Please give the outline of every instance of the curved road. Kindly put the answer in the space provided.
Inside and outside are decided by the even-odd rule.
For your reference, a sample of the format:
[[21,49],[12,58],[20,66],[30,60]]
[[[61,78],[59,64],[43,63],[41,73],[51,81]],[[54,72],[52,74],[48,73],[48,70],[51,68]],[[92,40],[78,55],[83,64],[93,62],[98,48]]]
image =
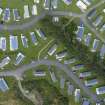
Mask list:
[[78,77],[74,75],[71,69],[72,68],[70,68],[66,65],[62,64],[57,61],[47,60],[38,60],[40,61],[35,61],[29,64],[25,65],[24,65],[21,67],[17,68],[17,69],[12,71],[8,70],[7,72],[0,72],[0,76],[5,76],[3,77],[8,76],[12,76],[16,78],[17,79],[23,78],[22,77],[25,71],[27,71],[40,65],[47,65],[48,66],[53,65],[61,69],[56,69],[58,70],[63,70],[67,75],[69,77],[83,90],[86,95],[90,97],[93,102],[97,102],[99,99],[98,100],[97,95],[92,93],[88,88],[84,86],[82,82],[80,81]]
[[11,31],[16,30],[22,30],[27,29],[35,25],[38,21],[42,19],[47,15],[46,12],[47,11],[44,11],[38,16],[30,18],[30,21],[27,22],[22,24],[18,24],[4,25],[0,24],[0,28],[1,32],[3,30]]
[[[97,102],[98,100],[97,95],[92,93],[88,88],[84,86],[82,82],[73,74],[72,70],[65,65],[60,63],[56,61],[46,60],[41,60],[39,61],[34,61],[34,62],[27,65],[23,65],[23,66],[15,70],[11,71],[8,70],[7,72],[0,72],[0,76],[12,76],[18,79],[22,78],[23,75],[25,71],[29,70],[30,69],[38,66],[39,65],[54,65],[58,67],[59,68],[61,68],[58,70],[63,70],[67,75],[69,77],[85,92],[92,100],[93,101]],[[86,13],[80,14],[64,11],[43,11],[39,16],[31,18],[31,20],[25,23],[16,25],[17,24],[5,25],[0,25],[0,29],[1,31],[4,30],[10,31],[17,30],[23,30],[31,27],[35,25],[39,20],[44,18],[46,15],[57,16],[70,16],[79,18],[83,19],[83,21],[91,30],[98,38],[100,38],[96,30],[91,26],[86,18],[87,14],[94,8],[96,8],[100,6],[104,3],[105,3],[105,0],[101,0],[101,1],[88,10]]]
[[16,30],[22,30],[27,29],[35,25],[39,20],[43,19],[46,15],[55,16],[65,16],[76,17],[82,19],[84,23],[97,37],[104,43],[105,43],[104,39],[103,39],[99,36],[99,32],[96,31],[98,30],[94,29],[96,28],[92,26],[87,18],[87,16],[91,10],[92,11],[95,7],[96,8],[100,6],[105,3],[105,0],[101,0],[101,1],[94,5],[90,8],[84,13],[82,13],[80,14],[67,11],[47,11],[43,10],[43,12],[38,16],[31,18],[30,17],[30,21],[27,22],[22,24],[18,24],[4,25],[0,24],[0,28],[1,32],[3,30],[11,31]]
[[57,11],[45,11],[45,10],[38,16],[36,16],[29,19],[31,20],[27,22],[22,24],[15,24],[7,25],[3,24],[5,25],[0,24],[0,28],[1,32],[3,30],[11,31],[16,30],[22,30],[27,29],[33,26],[39,21],[45,17],[46,15],[55,16],[68,16],[79,17],[79,19],[81,15],[76,13],[69,12]]

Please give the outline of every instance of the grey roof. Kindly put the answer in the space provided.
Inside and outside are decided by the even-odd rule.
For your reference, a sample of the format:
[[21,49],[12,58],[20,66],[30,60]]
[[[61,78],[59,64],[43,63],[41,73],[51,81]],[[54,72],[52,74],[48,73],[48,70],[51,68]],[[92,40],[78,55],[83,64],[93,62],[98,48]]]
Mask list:
[[24,48],[27,48],[28,46],[28,38],[27,40],[26,36],[22,35],[21,36],[22,43]]
[[83,100],[83,105],[90,105],[90,102],[86,100],[84,102]]
[[77,60],[74,58],[70,58],[72,59],[65,60],[64,63],[65,64],[71,64],[76,62]]
[[77,64],[73,66],[72,69],[75,70],[79,70],[84,68],[84,64]]
[[84,33],[84,27],[82,27],[78,26],[77,37],[78,40],[79,38],[80,42],[82,38]]
[[103,87],[96,88],[97,95],[98,94],[104,94],[105,92],[105,86],[101,86]]
[[65,83],[65,79],[66,78],[62,77],[60,79],[60,88],[63,89],[64,89]]
[[4,21],[9,21],[10,17],[10,9],[8,8],[7,7],[4,11],[4,15],[3,13],[4,16],[3,17]]
[[96,9],[93,9],[88,15],[88,19],[92,19],[96,14]]
[[72,0],[63,0],[65,4],[70,5],[72,2]]
[[0,78],[0,90],[4,92],[8,90],[9,88],[6,82],[3,78]]
[[103,44],[100,50],[100,56],[103,58],[105,54],[105,45]]
[[72,84],[68,84],[68,92],[67,90],[68,95],[72,95],[74,90],[74,86]]
[[79,77],[84,77],[82,78],[87,77],[91,76],[91,72],[83,72],[81,73],[80,73]]
[[36,29],[36,31],[39,36],[40,37],[45,40],[47,39],[45,33],[40,29]]
[[46,72],[43,70],[35,70],[34,75],[37,76],[46,76]]
[[55,10],[58,6],[58,0],[52,0],[51,3],[51,5]]
[[17,9],[13,9],[14,19],[14,20],[19,21],[20,18],[19,13]]
[[85,45],[88,46],[89,46],[89,45],[91,41],[91,34],[89,32],[86,36],[85,41]]
[[80,27],[78,28],[77,37],[83,38],[82,37],[84,31],[84,28],[83,27]]
[[101,32],[105,31],[105,25],[104,23],[100,30]]
[[102,16],[98,16],[94,22],[93,21],[93,25],[97,27],[102,21],[103,17]]
[[95,39],[94,38],[92,50],[95,51],[96,51],[99,45],[99,40]]
[[50,9],[51,3],[50,5],[50,0],[44,0],[44,5],[45,9]]
[[34,32],[30,32],[31,39],[33,44],[37,45],[38,41]]
[[1,43],[1,48],[4,52],[6,49],[6,38],[5,37],[1,37],[0,39]]

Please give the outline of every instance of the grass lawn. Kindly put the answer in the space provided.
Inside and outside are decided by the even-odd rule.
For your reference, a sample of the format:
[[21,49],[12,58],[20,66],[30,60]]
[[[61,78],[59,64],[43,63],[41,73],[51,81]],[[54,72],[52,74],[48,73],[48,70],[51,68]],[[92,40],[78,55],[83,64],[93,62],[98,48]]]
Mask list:
[[78,13],[81,13],[80,9],[79,9],[76,5],[77,0],[73,0],[72,2],[73,3],[67,6],[62,0],[58,2],[58,9],[56,10],[66,11]]

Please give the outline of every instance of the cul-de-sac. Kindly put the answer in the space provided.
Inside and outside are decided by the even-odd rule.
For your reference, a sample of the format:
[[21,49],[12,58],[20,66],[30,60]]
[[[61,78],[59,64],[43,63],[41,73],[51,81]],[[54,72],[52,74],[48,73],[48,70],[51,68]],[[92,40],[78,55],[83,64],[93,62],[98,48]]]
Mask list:
[[0,105],[105,105],[105,0],[0,0]]

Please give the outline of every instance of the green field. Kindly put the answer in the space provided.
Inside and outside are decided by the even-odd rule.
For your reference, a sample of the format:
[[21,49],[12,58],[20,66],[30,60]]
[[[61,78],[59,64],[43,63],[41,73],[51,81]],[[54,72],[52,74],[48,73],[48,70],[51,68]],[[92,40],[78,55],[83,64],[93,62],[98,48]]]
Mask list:
[[67,6],[63,1],[59,1],[58,3],[58,7],[57,10],[62,11],[66,11],[78,13],[81,13],[80,9],[76,6],[76,4],[77,0],[73,0],[71,4]]

